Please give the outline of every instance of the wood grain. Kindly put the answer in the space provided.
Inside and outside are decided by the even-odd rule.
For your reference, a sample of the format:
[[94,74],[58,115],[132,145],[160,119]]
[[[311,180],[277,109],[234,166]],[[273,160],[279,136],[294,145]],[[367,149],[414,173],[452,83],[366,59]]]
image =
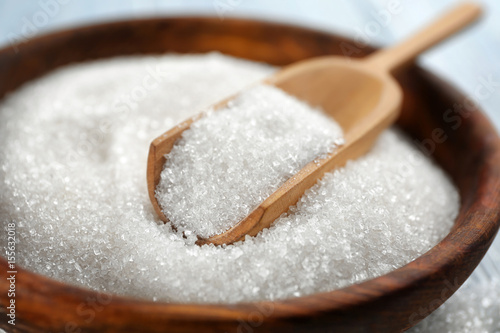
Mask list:
[[[485,116],[461,94],[434,76],[416,67],[410,67],[396,77],[403,88],[404,102],[398,124],[417,141],[429,140],[438,128],[448,137],[445,142],[427,146],[432,148],[431,156],[447,171],[461,193],[460,213],[450,234],[435,247],[411,263],[384,276],[335,291],[275,302],[248,303],[235,305],[217,304],[207,305],[158,303],[104,294],[58,282],[18,268],[16,286],[17,332],[248,332],[252,331],[275,332],[398,332],[415,324],[444,302],[469,275],[477,265],[490,245],[500,225],[500,142],[497,134]],[[215,50],[241,57],[278,65],[285,65],[311,57],[348,54],[361,58],[373,51],[341,37],[297,27],[239,19],[191,18],[152,19],[110,23],[64,31],[31,40],[19,46],[19,54],[11,48],[0,50],[0,97],[27,81],[53,69],[71,63],[126,54],[154,54],[166,52],[205,52]],[[0,259],[0,327],[9,331],[14,328],[6,323],[5,308],[7,302],[6,259]],[[460,126],[456,130],[444,115],[454,104],[467,105],[467,117],[462,117]]]

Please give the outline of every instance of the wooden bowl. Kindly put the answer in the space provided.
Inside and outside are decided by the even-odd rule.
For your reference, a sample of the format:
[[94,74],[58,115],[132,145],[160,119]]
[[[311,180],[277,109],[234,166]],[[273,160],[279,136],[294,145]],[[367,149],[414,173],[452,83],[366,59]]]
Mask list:
[[[493,240],[500,223],[500,141],[492,125],[470,100],[442,81],[420,68],[412,67],[397,77],[404,88],[405,99],[404,108],[399,124],[406,132],[425,146],[452,178],[461,193],[461,209],[455,224],[448,236],[432,249],[411,263],[384,276],[335,291],[280,301],[226,305],[166,304],[110,295],[68,285],[19,268],[16,278],[16,332],[104,332],[154,332],[229,331],[308,332],[329,330],[354,332],[373,331],[398,331],[411,327],[443,303],[467,278],[480,261]],[[285,25],[239,19],[193,18],[169,18],[118,22],[68,30],[32,39],[22,44],[0,50],[0,97],[24,83],[57,67],[75,62],[127,54],[145,54],[169,52],[205,52],[215,50],[231,55],[278,65],[285,65],[305,58],[347,52],[355,56],[363,56],[372,52],[371,48],[357,45],[346,39],[326,33]],[[8,269],[6,259],[0,258],[1,312],[6,312],[8,283],[5,276]],[[0,327],[12,331],[5,313],[0,313]],[[455,103],[462,107],[462,115],[449,114]]]

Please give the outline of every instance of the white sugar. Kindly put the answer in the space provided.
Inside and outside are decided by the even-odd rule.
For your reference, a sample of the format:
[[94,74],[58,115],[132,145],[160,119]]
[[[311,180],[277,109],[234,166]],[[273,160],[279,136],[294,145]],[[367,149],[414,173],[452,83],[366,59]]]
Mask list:
[[[233,246],[222,247],[208,246],[199,247],[161,222],[153,211],[146,189],[146,160],[150,141],[174,125],[213,103],[269,75],[273,68],[214,54],[207,55],[116,58],[64,68],[26,85],[5,99],[0,106],[0,223],[17,222],[19,264],[32,270],[75,285],[146,299],[171,302],[236,302],[294,297],[338,288],[386,273],[409,262],[433,246],[448,233],[458,212],[459,201],[457,192],[443,172],[394,130],[385,132],[368,155],[330,174],[306,193],[289,216],[278,219],[270,229]],[[225,205],[218,214],[230,215],[231,205]],[[5,247],[7,239],[2,236],[0,245]]]
[[443,305],[408,332],[415,333],[467,333],[471,332],[478,333],[495,333],[500,332],[500,281],[497,275],[495,278],[481,284],[473,284],[469,280]]
[[288,179],[294,175],[306,164],[333,151],[335,147],[343,142],[341,129],[331,118],[278,89],[267,85],[260,85],[244,92],[233,100],[227,108],[206,115],[186,130],[168,155],[157,190],[158,201],[167,218],[181,231],[201,236],[206,238],[224,232],[246,216]]

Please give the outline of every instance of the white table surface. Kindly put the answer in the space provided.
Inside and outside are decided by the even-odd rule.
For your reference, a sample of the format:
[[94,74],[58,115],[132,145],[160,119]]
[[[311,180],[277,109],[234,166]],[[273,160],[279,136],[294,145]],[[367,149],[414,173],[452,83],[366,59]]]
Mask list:
[[[196,14],[225,17],[236,16],[286,22],[339,33],[356,38],[367,35],[366,30],[372,22],[377,22],[378,12],[387,9],[391,2],[398,1],[401,7],[401,13],[390,16],[390,22],[368,36],[367,41],[375,45],[390,45],[403,39],[437,16],[444,10],[459,1],[453,0],[373,0],[369,1],[351,0],[278,1],[250,0],[193,0],[189,1],[173,0],[164,1],[158,0],[46,0],[34,1],[0,0],[0,47],[7,45],[32,22],[37,34],[72,26],[119,19],[158,16],[192,15]],[[469,30],[428,52],[419,59],[420,63],[448,80],[478,102],[497,126],[500,129],[500,0],[483,0],[478,2],[485,6],[485,16],[481,22]],[[500,278],[500,237],[498,237],[484,259],[467,283],[469,289],[457,293],[474,292],[474,287],[488,284]],[[483,81],[488,79],[498,84],[489,96],[484,96],[477,90]],[[48,5],[56,1],[61,1],[56,7]],[[48,19],[44,20],[40,12],[46,12]],[[430,320],[440,320],[439,316]],[[496,320],[500,320],[500,312]]]

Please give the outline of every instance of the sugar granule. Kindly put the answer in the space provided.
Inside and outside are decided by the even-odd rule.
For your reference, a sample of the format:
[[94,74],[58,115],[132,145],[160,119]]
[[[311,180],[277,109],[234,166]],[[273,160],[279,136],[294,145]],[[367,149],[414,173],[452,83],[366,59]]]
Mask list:
[[157,199],[166,217],[181,231],[205,237],[223,233],[246,216],[288,179],[293,176],[309,162],[325,156],[343,142],[342,131],[334,120],[297,99],[274,87],[266,85],[259,85],[241,93],[225,108],[208,114],[192,124],[182,135],[166,158],[166,162],[156,192]]
[[[107,59],[63,68],[25,85],[4,99],[0,105],[0,223],[17,222],[19,264],[31,270],[69,283],[103,291],[145,299],[172,302],[236,302],[281,299],[332,290],[386,273],[409,262],[429,249],[448,233],[458,212],[459,202],[457,191],[443,172],[408,142],[403,135],[392,129],[384,133],[369,154],[326,176],[305,194],[289,216],[278,219],[270,229],[233,246],[222,247],[194,245],[159,220],[153,210],[147,192],[145,177],[149,142],[172,126],[211,104],[269,75],[274,70],[266,66],[215,54],[186,56],[174,55]],[[6,247],[6,237],[1,237],[0,245]]]

